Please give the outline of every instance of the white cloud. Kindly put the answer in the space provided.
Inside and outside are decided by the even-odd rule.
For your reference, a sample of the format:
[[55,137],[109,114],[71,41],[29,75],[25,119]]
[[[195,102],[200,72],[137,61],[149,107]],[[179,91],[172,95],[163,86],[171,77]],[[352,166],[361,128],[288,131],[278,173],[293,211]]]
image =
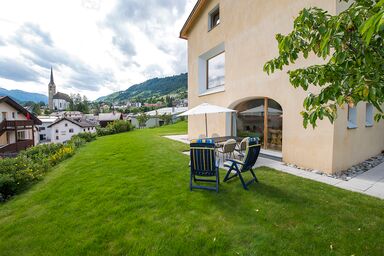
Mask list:
[[63,1],[41,0],[28,1],[22,0],[13,0],[2,3],[0,11],[0,26],[1,30],[0,45],[0,86],[9,89],[19,89],[47,94],[50,64],[54,69],[55,81],[60,91],[68,93],[81,93],[92,99],[102,96],[117,90],[125,89],[131,85],[153,77],[171,75],[186,71],[186,42],[177,37],[183,23],[191,10],[195,0],[69,0]]

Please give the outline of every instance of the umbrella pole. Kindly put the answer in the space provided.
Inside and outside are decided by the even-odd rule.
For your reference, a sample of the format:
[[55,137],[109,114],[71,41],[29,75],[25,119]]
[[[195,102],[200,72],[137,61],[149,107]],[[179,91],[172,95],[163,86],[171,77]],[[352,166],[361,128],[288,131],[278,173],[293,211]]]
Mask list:
[[207,115],[205,112],[205,121],[206,133],[206,137],[208,137],[208,133],[207,120]]

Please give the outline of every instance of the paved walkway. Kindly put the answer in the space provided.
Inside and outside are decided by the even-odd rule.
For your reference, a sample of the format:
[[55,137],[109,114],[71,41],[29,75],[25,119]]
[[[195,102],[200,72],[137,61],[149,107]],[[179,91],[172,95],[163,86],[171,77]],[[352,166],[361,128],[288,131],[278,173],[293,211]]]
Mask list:
[[[365,194],[383,199],[384,199],[384,163],[381,164],[372,169],[357,176],[347,181],[342,180],[303,170],[288,166],[281,162],[262,157],[259,157],[255,167],[264,166],[268,167],[287,173],[298,176],[304,178],[313,180],[335,186],[344,189]],[[172,136],[164,136],[167,138],[178,141],[184,143],[189,144],[189,141],[187,135],[176,135]]]

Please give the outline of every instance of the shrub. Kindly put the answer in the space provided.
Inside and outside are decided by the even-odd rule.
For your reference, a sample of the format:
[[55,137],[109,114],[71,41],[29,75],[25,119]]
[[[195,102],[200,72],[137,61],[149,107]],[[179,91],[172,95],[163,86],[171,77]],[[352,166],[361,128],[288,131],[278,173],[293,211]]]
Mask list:
[[90,142],[94,140],[96,140],[97,136],[97,134],[96,133],[84,132],[82,133],[78,133],[80,134],[74,135],[80,138],[85,140],[86,142]]
[[98,136],[102,136],[120,133],[125,132],[127,132],[133,129],[133,127],[129,121],[122,120],[118,120],[108,124],[105,128],[102,128],[98,127],[97,130],[97,134]]
[[72,137],[72,139],[66,144],[44,144],[35,146],[21,152],[17,157],[0,159],[0,202],[4,201],[13,195],[25,189],[36,181],[40,180],[43,176],[51,167],[72,156],[77,148],[89,141],[96,139],[96,134],[82,133]]
[[56,153],[49,157],[49,162],[52,164],[50,165],[55,165],[60,162],[68,158],[74,154],[75,150],[72,144],[69,144],[59,149]]

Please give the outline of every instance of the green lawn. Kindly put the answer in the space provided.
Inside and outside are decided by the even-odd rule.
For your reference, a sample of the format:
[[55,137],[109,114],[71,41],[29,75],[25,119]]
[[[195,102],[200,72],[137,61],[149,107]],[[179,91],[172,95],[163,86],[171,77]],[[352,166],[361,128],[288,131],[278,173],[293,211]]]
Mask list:
[[156,129],[147,129],[99,138],[80,149],[76,155],[57,166],[39,183],[26,192],[0,206],[0,255],[146,255],[150,254],[171,255],[384,255],[384,201],[275,171],[267,168],[259,168],[256,172],[261,183],[251,186],[249,191],[243,190],[238,180],[220,186],[220,193],[208,191],[189,191],[189,157],[180,153],[188,146],[160,137],[164,134],[186,133],[186,123],[181,123]]

